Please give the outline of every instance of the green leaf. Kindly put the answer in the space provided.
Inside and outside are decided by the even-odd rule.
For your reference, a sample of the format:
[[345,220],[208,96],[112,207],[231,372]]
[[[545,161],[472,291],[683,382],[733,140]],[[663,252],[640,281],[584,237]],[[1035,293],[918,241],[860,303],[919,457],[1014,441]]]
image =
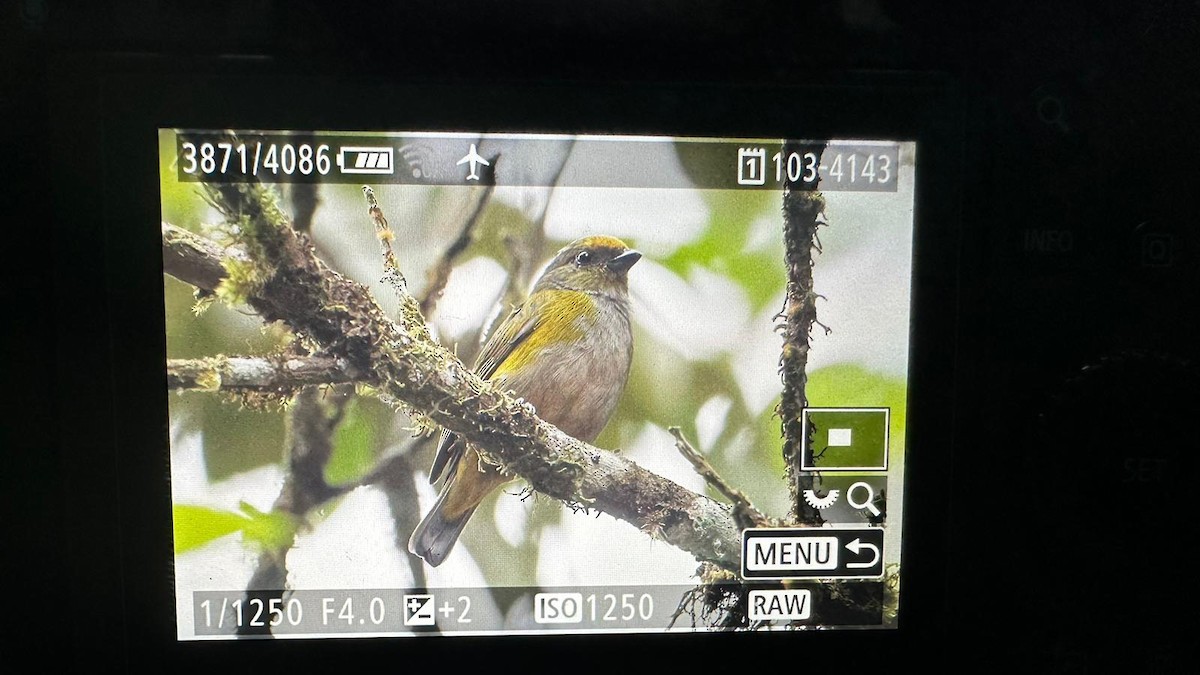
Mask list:
[[753,309],[757,311],[779,294],[786,282],[781,225],[773,244],[757,250],[747,250],[752,224],[758,219],[780,207],[780,196],[770,191],[705,191],[705,199],[712,212],[706,229],[697,239],[682,246],[661,262],[670,269],[686,279],[694,267],[703,267],[728,277],[745,290]]
[[356,398],[349,403],[343,419],[334,432],[332,454],[325,466],[325,481],[332,485],[344,484],[362,478],[375,464],[375,427],[367,412]]
[[221,537],[243,530],[249,521],[241,514],[198,506],[184,505],[173,505],[175,550],[177,554],[197,548]]
[[240,502],[239,507],[248,518],[243,530],[243,534],[247,541],[255,542],[270,550],[277,550],[289,547],[293,541],[296,531],[296,521],[290,516],[279,511],[265,512],[259,511],[246,502]]
[[175,549],[177,555],[200,547],[227,535],[242,532],[245,541],[252,542],[271,550],[286,548],[294,539],[296,524],[293,518],[281,512],[261,512],[243,501],[239,506],[241,513],[191,505],[177,505],[173,506]]

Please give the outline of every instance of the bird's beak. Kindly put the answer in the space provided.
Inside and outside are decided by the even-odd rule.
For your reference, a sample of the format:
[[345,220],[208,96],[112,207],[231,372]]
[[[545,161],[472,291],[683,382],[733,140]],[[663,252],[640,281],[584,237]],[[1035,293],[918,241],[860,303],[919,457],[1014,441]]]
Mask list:
[[635,250],[629,250],[610,260],[607,265],[610,269],[620,272],[626,272],[642,257],[641,253]]

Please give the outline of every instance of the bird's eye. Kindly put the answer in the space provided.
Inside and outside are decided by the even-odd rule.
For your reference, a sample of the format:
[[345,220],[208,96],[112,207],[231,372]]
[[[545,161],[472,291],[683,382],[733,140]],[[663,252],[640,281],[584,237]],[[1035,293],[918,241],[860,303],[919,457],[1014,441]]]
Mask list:
[[584,265],[588,263],[591,258],[591,254],[587,251],[583,251],[578,253],[575,259],[575,263],[578,265]]

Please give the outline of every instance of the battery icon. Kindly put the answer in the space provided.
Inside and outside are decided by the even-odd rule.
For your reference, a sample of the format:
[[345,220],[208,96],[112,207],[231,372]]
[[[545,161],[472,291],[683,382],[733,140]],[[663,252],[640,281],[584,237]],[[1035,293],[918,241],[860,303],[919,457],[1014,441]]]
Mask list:
[[394,174],[394,150],[390,147],[341,147],[336,160],[343,174]]

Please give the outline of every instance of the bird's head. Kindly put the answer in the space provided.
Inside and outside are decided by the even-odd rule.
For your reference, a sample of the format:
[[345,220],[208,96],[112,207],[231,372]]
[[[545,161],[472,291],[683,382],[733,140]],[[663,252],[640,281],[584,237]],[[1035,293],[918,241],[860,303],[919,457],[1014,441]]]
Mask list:
[[631,249],[621,240],[608,236],[589,236],[575,241],[563,248],[548,265],[537,284],[538,288],[556,286],[579,291],[598,293],[618,297],[625,297],[628,293],[628,270],[642,257],[640,252]]

